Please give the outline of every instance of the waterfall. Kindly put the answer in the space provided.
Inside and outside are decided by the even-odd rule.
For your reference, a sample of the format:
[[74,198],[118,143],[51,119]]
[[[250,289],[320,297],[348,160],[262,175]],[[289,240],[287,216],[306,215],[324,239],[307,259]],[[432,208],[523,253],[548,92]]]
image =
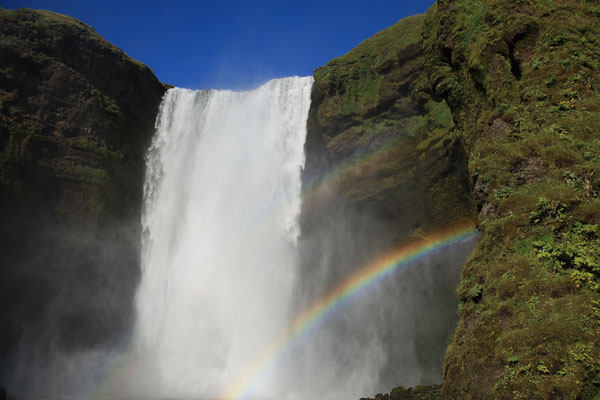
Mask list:
[[[351,399],[376,393],[400,384],[409,386],[439,382],[446,340],[455,325],[457,304],[455,292],[461,266],[472,252],[473,237],[419,256],[384,279],[359,279],[365,271],[386,271],[386,262],[369,266],[390,249],[389,230],[383,229],[379,217],[364,210],[344,207],[342,199],[335,196],[310,210],[304,202],[302,221],[312,227],[300,236],[299,219],[302,192],[301,173],[305,161],[304,146],[313,79],[294,77],[270,81],[256,90],[244,92],[172,89],[165,94],[157,120],[157,130],[148,154],[143,219],[142,276],[136,299],[137,315],[133,351],[127,360],[126,395],[133,398],[228,399],[236,398],[305,400],[314,398]],[[305,188],[304,198],[312,193]]]
[[[147,383],[156,396],[197,398],[219,397],[247,365],[251,364],[289,322],[291,297],[297,272],[298,217],[300,210],[301,172],[304,162],[304,143],[313,77],[292,77],[270,81],[254,91],[199,90],[170,89],[164,97],[157,120],[157,130],[147,158],[147,172],[144,190],[142,277],[137,295],[137,318],[134,342],[144,355],[145,365],[152,364],[157,378]],[[269,387],[258,389],[261,396],[276,397]]]

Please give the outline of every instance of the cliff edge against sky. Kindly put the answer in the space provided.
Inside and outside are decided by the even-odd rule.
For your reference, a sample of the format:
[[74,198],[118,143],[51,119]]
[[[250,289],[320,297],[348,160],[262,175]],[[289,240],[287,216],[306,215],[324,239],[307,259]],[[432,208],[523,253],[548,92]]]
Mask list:
[[0,294],[0,382],[6,381],[19,364],[22,368],[47,363],[46,355],[51,351],[87,347],[118,341],[131,320],[134,291],[139,275],[139,232],[145,152],[152,134],[158,105],[165,89],[149,68],[133,60],[102,38],[90,27],[72,18],[45,11],[0,9],[0,219],[1,289]]

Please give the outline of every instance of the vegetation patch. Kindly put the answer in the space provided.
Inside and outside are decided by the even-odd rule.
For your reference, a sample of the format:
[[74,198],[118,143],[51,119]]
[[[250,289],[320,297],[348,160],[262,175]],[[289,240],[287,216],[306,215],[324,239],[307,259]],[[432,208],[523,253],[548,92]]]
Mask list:
[[479,243],[470,261],[464,268],[459,289],[460,322],[446,354],[442,395],[451,399],[477,398],[496,399],[594,399],[600,396],[598,381],[600,324],[596,310],[600,300],[598,267],[599,183],[600,80],[598,72],[600,26],[594,11],[596,1],[558,1],[440,0],[427,12],[423,35],[430,83],[451,108],[457,134],[467,145],[470,181],[478,211]]

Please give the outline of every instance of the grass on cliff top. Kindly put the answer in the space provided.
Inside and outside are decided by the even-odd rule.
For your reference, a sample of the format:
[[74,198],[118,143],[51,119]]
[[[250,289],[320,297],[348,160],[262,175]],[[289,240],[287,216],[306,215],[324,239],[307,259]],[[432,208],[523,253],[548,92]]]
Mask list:
[[[35,10],[27,8],[23,8],[11,10],[0,8],[0,25],[7,25],[11,23],[15,23],[21,25],[27,25],[27,29],[35,32],[38,30],[48,32],[54,32],[55,36],[52,39],[56,41],[60,36],[59,32],[67,32],[72,31],[72,34],[94,41],[99,48],[105,48],[135,64],[141,69],[151,70],[148,66],[130,57],[123,51],[106,40],[90,26],[72,17],[62,14],[45,10]],[[1,27],[0,32],[5,31]]]
[[421,29],[423,22],[423,15],[415,15],[404,19],[400,21],[388,28],[383,30],[362,42],[357,46],[345,55],[331,60],[327,64],[327,66],[342,65],[351,65],[365,58],[369,59],[371,67],[376,69],[381,67],[386,62],[396,60],[400,50],[411,45],[419,44],[421,40]]
[[344,115],[357,114],[364,114],[373,109],[378,103],[382,77],[382,72],[394,66],[398,59],[399,52],[412,45],[418,45],[421,39],[422,15],[416,15],[405,19],[369,38],[345,55],[332,60],[326,65],[314,71],[315,79],[318,85],[342,88],[338,101],[333,107]]

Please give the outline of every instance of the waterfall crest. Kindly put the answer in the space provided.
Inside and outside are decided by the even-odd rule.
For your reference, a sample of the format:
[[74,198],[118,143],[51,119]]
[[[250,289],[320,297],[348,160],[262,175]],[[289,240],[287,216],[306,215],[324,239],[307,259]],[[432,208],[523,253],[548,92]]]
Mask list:
[[[142,277],[137,296],[137,318],[134,342],[149,363],[155,366],[157,378],[154,394],[172,397],[218,397],[239,373],[238,369],[250,364],[289,321],[289,310],[296,273],[301,183],[300,175],[304,162],[304,143],[313,77],[293,77],[271,81],[253,91],[237,92],[218,90],[195,91],[177,88],[169,90],[163,100],[157,120],[157,130],[147,158],[147,173],[144,191]],[[273,396],[265,387],[260,395]]]

